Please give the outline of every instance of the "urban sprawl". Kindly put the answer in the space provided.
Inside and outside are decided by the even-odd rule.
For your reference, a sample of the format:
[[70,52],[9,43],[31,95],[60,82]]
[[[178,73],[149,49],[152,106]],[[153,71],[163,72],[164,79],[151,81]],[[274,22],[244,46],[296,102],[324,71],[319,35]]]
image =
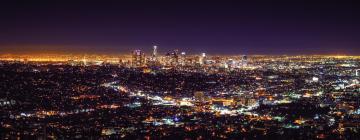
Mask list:
[[158,47],[154,45],[152,52],[146,54],[140,50],[133,50],[131,54],[119,56],[95,55],[0,55],[0,139],[165,139],[296,139],[360,139],[360,56],[300,55],[296,56],[238,55],[209,55],[205,53],[190,55],[178,50],[174,50],[167,53],[158,53]]

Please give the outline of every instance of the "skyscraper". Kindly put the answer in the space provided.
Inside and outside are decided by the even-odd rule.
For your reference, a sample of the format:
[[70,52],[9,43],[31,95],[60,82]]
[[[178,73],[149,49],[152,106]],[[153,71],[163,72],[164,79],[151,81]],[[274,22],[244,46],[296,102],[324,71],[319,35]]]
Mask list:
[[202,65],[203,65],[205,60],[206,54],[207,53],[202,53],[200,57],[199,58],[199,64]]
[[156,61],[157,53],[157,46],[153,46],[153,49],[152,58],[155,62]]
[[243,55],[242,58],[242,66],[247,66],[248,61],[248,57],[245,55]]
[[171,65],[173,66],[177,66],[179,61],[179,57],[178,52],[179,52],[176,48],[171,54]]
[[185,59],[186,53],[185,52],[181,52],[180,59],[179,61],[181,66],[184,66],[186,62],[186,59],[185,61],[186,57]]
[[145,54],[140,50],[134,50],[132,56],[132,65],[135,66],[143,66],[145,63]]

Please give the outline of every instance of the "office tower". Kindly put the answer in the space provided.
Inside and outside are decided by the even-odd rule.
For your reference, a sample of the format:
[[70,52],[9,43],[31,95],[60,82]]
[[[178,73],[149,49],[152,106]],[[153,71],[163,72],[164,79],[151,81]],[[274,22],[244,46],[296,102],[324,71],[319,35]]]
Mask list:
[[156,57],[157,55],[157,46],[153,46],[153,57]]
[[243,55],[242,58],[242,64],[243,66],[247,66],[248,61],[248,57],[245,55]]
[[153,50],[151,60],[152,61],[154,62],[157,61],[157,46],[153,46]]
[[230,68],[234,68],[236,65],[236,64],[235,60],[231,59],[229,59],[227,60],[227,64]]
[[206,55],[206,53],[202,53],[200,57],[199,58],[199,62],[197,62],[201,65],[203,65],[205,61]]
[[178,50],[174,50],[174,51],[167,53],[166,56],[167,58],[166,59],[167,65],[174,66],[178,65],[179,59]]
[[181,52],[180,58],[179,63],[180,61],[180,65],[184,66],[186,63],[186,57],[185,59],[186,53],[185,52]]
[[140,50],[134,50],[132,56],[132,65],[135,66],[143,66],[145,63],[145,54]]
[[174,50],[172,57],[173,65],[178,65],[179,59],[178,50]]

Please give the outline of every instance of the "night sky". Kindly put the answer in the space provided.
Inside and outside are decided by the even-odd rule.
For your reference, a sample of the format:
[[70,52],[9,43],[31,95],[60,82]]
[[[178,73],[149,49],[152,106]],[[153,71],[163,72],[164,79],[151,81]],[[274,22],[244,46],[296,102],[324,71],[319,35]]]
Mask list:
[[0,53],[58,52],[77,53],[110,53],[127,54],[134,49],[140,49],[150,52],[152,45],[158,45],[161,53],[175,49],[194,54],[205,52],[209,54],[339,54],[360,55],[360,5],[356,3],[340,1],[336,2],[331,1],[305,2],[266,2],[254,1],[241,3],[234,1],[180,1],[176,2],[169,0],[168,2],[147,0],[147,2],[133,0],[132,2],[93,2],[89,1],[67,2],[43,2],[39,1],[11,2],[2,2],[0,8]]

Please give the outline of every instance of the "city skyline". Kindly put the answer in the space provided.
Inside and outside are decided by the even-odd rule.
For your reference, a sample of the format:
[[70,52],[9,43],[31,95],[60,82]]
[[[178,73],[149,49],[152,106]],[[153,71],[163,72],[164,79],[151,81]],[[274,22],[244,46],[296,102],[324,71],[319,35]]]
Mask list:
[[140,3],[132,2],[109,2],[99,3],[86,1],[72,2],[59,2],[55,3],[45,2],[18,2],[4,2],[1,7],[2,11],[0,15],[2,20],[0,24],[0,53],[13,53],[17,54],[50,52],[57,53],[74,53],[129,54],[132,50],[139,49],[150,52],[154,44],[162,48],[162,53],[176,49],[183,50],[191,54],[195,54],[203,52],[210,54],[232,55],[243,54],[275,55],[322,54],[360,55],[360,43],[358,39],[360,28],[357,26],[360,22],[358,17],[360,13],[358,5],[349,1],[338,2],[330,1],[304,2],[237,2],[233,1],[223,2],[165,2],[157,1]]
[[360,139],[360,5],[352,1],[338,0],[294,1],[262,1],[258,0],[244,1],[239,0],[207,1],[198,0],[164,1],[157,0],[145,1],[128,0],[110,1],[86,1],[82,0],[70,1],[20,1],[13,0],[0,3],[0,139],[29,139],[46,140],[69,139],[101,140],[124,139],[160,139],[206,140],[211,139],[286,139],[293,140]]

